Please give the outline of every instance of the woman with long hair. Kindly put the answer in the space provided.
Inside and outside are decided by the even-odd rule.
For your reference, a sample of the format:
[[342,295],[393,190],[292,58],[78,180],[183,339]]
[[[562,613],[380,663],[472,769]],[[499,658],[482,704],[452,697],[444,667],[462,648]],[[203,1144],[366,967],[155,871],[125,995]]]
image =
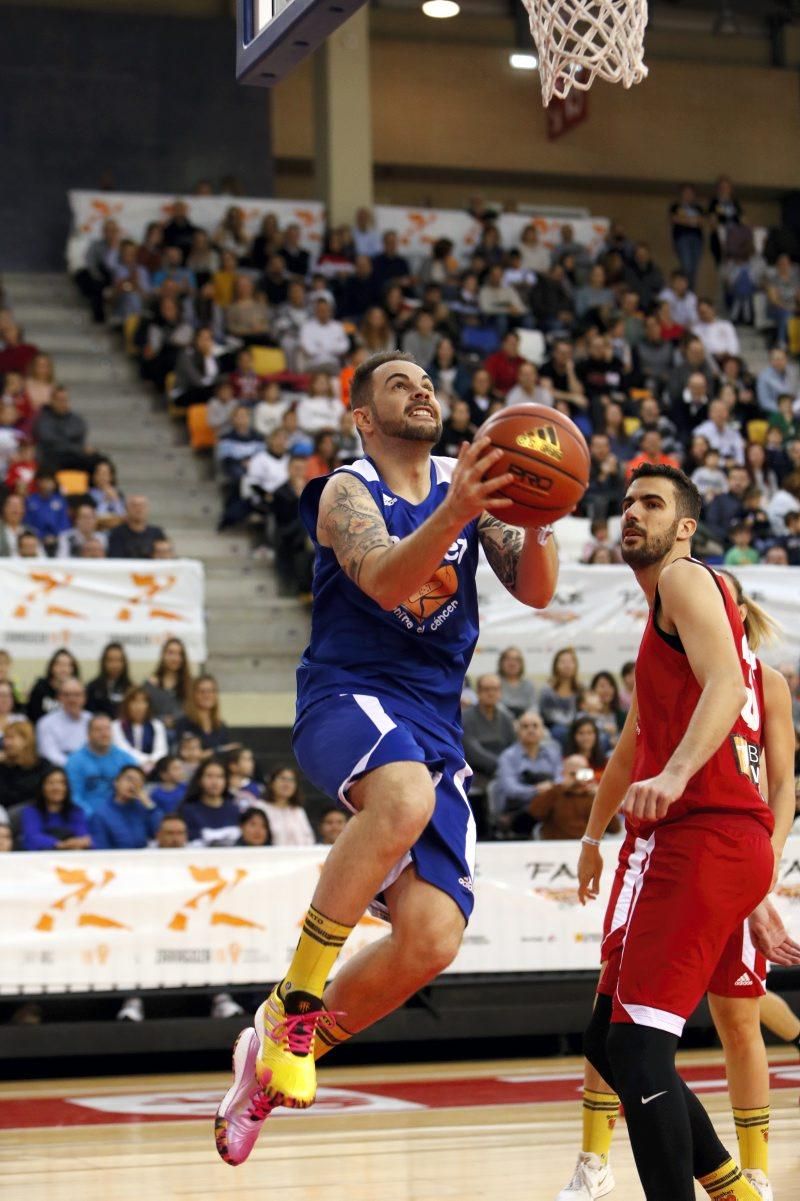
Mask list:
[[[0,681],[0,757],[2,757],[2,750],[7,730],[14,724],[18,723],[23,719],[22,715],[15,712],[16,702],[13,686],[10,681]],[[0,793],[0,803],[3,797]]]
[[625,713],[620,701],[618,684],[612,673],[605,670],[595,673],[588,689],[597,696],[600,703],[600,712],[594,717],[600,728],[607,736],[609,746],[613,747],[617,741],[625,720]]
[[[437,398],[444,401],[444,405],[456,398],[465,399],[471,383],[470,373],[459,363],[453,338],[444,335],[438,343],[433,359],[427,371],[435,387]],[[448,415],[443,406],[443,417]]]
[[44,775],[51,765],[48,761],[38,755],[34,725],[26,719],[10,724],[4,737],[3,756],[0,765],[0,803],[8,809],[30,800],[35,796]]
[[119,717],[111,723],[114,744],[131,756],[139,767],[149,775],[156,763],[167,754],[168,748],[166,728],[161,720],[152,716],[152,708],[149,696],[144,687],[131,687],[125,695],[119,709]]
[[271,845],[272,839],[269,821],[263,808],[252,805],[242,812],[240,820],[241,834],[235,845],[245,847],[261,847]]
[[191,694],[192,682],[191,670],[185,645],[179,638],[171,637],[164,642],[154,672],[144,682],[143,686],[150,700],[152,716],[157,717],[162,720],[168,729],[173,728],[178,718],[182,717]]
[[208,752],[222,752],[234,745],[231,741],[229,730],[222,718],[219,706],[219,694],[216,679],[208,674],[202,674],[192,682],[189,699],[186,703],[184,716],[180,717],[174,725],[177,739],[187,732],[199,735],[204,750]]
[[49,355],[40,352],[33,357],[25,374],[25,391],[34,409],[38,410],[49,403],[55,386],[55,380],[53,360]]
[[60,685],[69,678],[80,679],[80,667],[75,657],[65,647],[60,647],[50,657],[43,676],[36,681],[30,693],[26,710],[29,720],[35,725],[41,717],[55,709],[58,703],[57,697]]
[[779,486],[777,475],[773,469],[769,466],[764,445],[757,442],[747,442],[745,449],[745,464],[751,484],[757,487],[762,493],[765,503],[770,501]]
[[113,720],[117,717],[120,705],[125,695],[133,685],[126,653],[121,643],[114,641],[107,643],[102,652],[97,676],[87,684],[86,708],[93,713],[105,713]]
[[255,777],[256,766],[253,753],[248,747],[240,746],[228,752],[224,759],[229,775],[229,787],[234,799],[241,805],[248,807],[257,802],[262,802],[265,795],[264,786]]
[[504,649],[498,658],[497,673],[501,682],[501,702],[516,719],[529,709],[536,707],[536,694],[534,686],[525,674],[525,661],[519,648],[511,646]]
[[541,689],[539,703],[539,711],[552,736],[558,741],[563,744],[568,728],[576,716],[578,699],[582,689],[579,677],[579,669],[577,656],[573,647],[559,648],[553,658],[549,680]]
[[594,719],[588,716],[582,716],[573,721],[568,730],[564,746],[564,758],[576,753],[585,756],[595,775],[595,779],[599,781],[607,761],[607,756],[603,749],[598,727]]
[[[744,921],[741,935],[731,939],[715,972],[708,995],[709,1006],[725,1052],[728,1087],[737,1133],[743,1174],[759,1197],[772,1198],[767,1173],[767,1133],[769,1124],[769,1073],[760,1020],[783,1037],[800,1034],[788,1007],[772,994],[765,994],[762,982],[767,966],[753,944],[748,922]],[[777,865],[794,816],[794,736],[791,695],[781,674],[757,660],[753,652],[778,632],[778,625],[762,608],[745,595],[737,578],[725,570],[719,573],[738,606],[746,635],[752,684],[746,704],[753,730],[753,749],[764,758],[769,805],[776,819],[772,841]],[[586,1063],[584,1078],[584,1140],[573,1180],[561,1196],[601,1196],[613,1189],[615,1183],[607,1160],[620,1099],[595,1068]],[[584,841],[578,866],[579,896],[582,902],[596,897],[603,865],[598,848]],[[777,962],[786,962],[786,931],[773,940]],[[634,831],[629,831],[620,854],[620,863],[626,861]],[[624,797],[607,795],[608,808],[616,806]],[[752,764],[761,783],[759,758]],[[602,812],[596,815],[601,821],[615,814]]]
[[379,306],[371,306],[365,313],[359,326],[359,341],[371,354],[393,350],[397,343],[397,336],[384,309]]
[[220,252],[227,251],[235,255],[238,261],[246,258],[250,247],[250,239],[246,231],[244,210],[236,205],[232,205],[227,210],[223,220],[214,233],[212,240],[215,247]]
[[92,843],[86,817],[82,809],[73,802],[67,773],[61,767],[52,767],[43,774],[34,801],[23,808],[21,816],[21,848],[27,851],[50,850],[79,850],[91,848]]
[[295,768],[288,766],[282,766],[275,769],[269,777],[267,784],[267,796],[264,805],[272,833],[273,846],[292,846],[313,845],[315,841],[314,833],[304,807],[304,802]]
[[100,459],[95,465],[92,472],[89,494],[94,504],[99,529],[106,530],[113,528],[124,520],[126,515],[126,504],[124,495],[117,487],[116,468],[110,459]]
[[192,845],[209,847],[234,846],[240,835],[240,810],[230,794],[228,771],[225,764],[216,759],[208,759],[198,767],[189,783],[187,791],[179,810],[187,825],[188,840]]

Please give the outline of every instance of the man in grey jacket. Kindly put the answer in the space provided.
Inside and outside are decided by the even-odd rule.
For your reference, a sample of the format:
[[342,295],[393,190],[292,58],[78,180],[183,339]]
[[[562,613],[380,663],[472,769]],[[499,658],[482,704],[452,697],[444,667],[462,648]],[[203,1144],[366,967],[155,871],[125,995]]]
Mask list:
[[486,674],[478,678],[476,688],[479,702],[466,710],[463,716],[463,743],[465,756],[473,772],[470,790],[470,799],[475,815],[479,837],[486,837],[489,832],[489,813],[487,795],[488,785],[495,773],[501,753],[515,742],[515,729],[512,715],[501,703],[501,682],[498,675]]
[[84,418],[72,410],[69,393],[65,387],[57,386],[54,390],[49,404],[42,406],[36,423],[35,434],[41,465],[54,472],[65,468],[91,472],[101,457],[87,443],[87,424]]

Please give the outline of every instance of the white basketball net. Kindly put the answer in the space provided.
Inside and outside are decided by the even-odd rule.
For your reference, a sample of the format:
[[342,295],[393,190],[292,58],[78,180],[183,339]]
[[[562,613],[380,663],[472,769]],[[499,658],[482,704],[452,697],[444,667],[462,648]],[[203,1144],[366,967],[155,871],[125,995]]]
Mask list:
[[564,99],[572,87],[587,91],[596,77],[631,88],[648,74],[644,61],[644,35],[647,22],[647,0],[522,0],[529,15],[531,32],[538,52],[543,101],[546,107],[553,97]]

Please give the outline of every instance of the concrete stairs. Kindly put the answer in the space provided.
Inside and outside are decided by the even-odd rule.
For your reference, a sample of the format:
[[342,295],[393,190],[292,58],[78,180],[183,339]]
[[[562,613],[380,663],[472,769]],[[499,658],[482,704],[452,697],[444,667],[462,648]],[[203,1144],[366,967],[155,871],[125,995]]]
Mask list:
[[[3,278],[7,302],[25,331],[26,338],[54,357],[57,379],[69,387],[74,407],[88,420],[90,443],[115,461],[121,488],[128,493],[141,491],[151,499],[151,521],[165,527],[180,557],[201,559],[206,568],[206,601],[209,656],[207,666],[218,678],[225,694],[244,694],[239,703],[232,695],[230,719],[242,725],[263,721],[267,710],[271,721],[290,720],[295,666],[308,635],[308,611],[294,600],[279,597],[271,563],[252,558],[251,541],[245,533],[215,533],[220,503],[209,460],[196,457],[187,445],[183,428],[173,422],[151,388],[140,381],[134,364],[125,356],[120,337],[93,323],[84,302],[69,277],[55,274],[7,274]],[[274,693],[271,702],[261,707],[256,698]]]

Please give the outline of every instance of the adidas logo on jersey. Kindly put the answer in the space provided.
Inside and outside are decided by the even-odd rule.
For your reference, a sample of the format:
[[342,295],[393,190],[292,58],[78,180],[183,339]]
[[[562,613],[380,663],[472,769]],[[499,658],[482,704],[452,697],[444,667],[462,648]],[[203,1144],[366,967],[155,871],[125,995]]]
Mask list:
[[745,971],[735,982],[735,986],[740,986],[742,987],[751,985],[753,982],[752,977]]
[[385,494],[382,494],[382,498],[384,506],[389,507],[393,506],[397,501],[397,497],[391,497]]

